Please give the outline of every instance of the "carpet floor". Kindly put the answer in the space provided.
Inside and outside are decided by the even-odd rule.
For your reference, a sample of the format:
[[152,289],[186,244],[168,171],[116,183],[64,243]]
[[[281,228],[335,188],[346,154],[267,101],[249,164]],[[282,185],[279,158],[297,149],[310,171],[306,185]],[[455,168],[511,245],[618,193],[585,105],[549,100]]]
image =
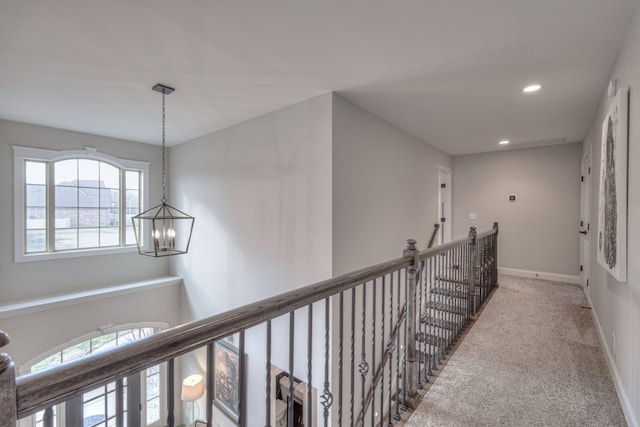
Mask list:
[[430,386],[419,406],[406,423],[407,427],[438,426],[626,426],[625,419],[597,337],[595,327],[582,290],[578,285],[500,275],[499,286],[478,319]]

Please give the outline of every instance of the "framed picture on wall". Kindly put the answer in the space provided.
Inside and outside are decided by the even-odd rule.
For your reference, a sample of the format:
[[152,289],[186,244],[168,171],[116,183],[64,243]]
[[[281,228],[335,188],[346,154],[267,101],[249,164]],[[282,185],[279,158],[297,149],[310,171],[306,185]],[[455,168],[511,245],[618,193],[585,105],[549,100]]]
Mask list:
[[213,402],[219,410],[235,422],[238,422],[239,414],[241,372],[239,352],[235,346],[225,340],[215,341],[214,348],[214,375]]
[[603,122],[601,154],[599,200],[597,246],[597,259],[600,265],[617,280],[621,282],[626,281],[627,271],[627,175],[628,153],[628,109],[629,89],[625,87],[620,87]]

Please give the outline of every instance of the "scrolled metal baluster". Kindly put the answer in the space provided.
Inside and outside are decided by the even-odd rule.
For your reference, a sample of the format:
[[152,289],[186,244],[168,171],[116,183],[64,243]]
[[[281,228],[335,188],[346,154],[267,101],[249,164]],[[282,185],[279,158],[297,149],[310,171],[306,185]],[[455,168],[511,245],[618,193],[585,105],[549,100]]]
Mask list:
[[405,317],[404,326],[403,351],[403,361],[402,365],[403,373],[402,402],[400,409],[405,412],[408,408],[406,401],[407,402],[407,358],[407,343],[408,327],[409,319],[407,315],[408,309],[408,271],[409,270],[405,269],[404,288],[405,288],[404,297],[404,303]]
[[429,372],[427,354],[427,342],[426,338],[427,334],[427,327],[426,327],[428,319],[427,302],[429,282],[427,259],[422,262],[423,268],[423,273],[421,283],[422,298],[421,305],[421,313],[420,322],[422,335],[425,339],[422,343],[422,358],[421,362],[423,366],[423,376],[422,381],[427,384]]
[[361,411],[360,409],[361,426],[364,426],[365,410],[365,388],[366,376],[369,370],[369,366],[366,361],[365,340],[365,333],[366,301],[366,282],[362,287],[361,322],[361,359],[359,365],[358,365],[361,376]]
[[289,314],[289,374],[288,372],[289,380],[289,387],[287,401],[287,411],[288,427],[293,427],[294,417],[294,345],[295,316],[295,312],[291,311]]
[[[380,410],[381,426],[384,420],[384,395],[385,389],[384,372],[385,366],[384,362],[385,348],[385,308],[384,303],[386,295],[386,275],[382,277],[381,302],[381,347],[381,353],[383,361],[381,365],[380,377],[381,381],[380,390]],[[388,360],[390,360],[390,353]],[[391,337],[391,332],[389,334]]]
[[329,304],[330,298],[325,298],[325,324],[324,347],[324,352],[325,364],[324,369],[325,373],[324,378],[324,388],[321,397],[321,403],[324,408],[323,412],[324,422],[324,427],[328,427],[329,419],[329,409],[332,405],[333,399],[332,393],[330,392],[329,373],[329,341],[330,313]]
[[350,426],[354,425],[355,408],[354,407],[355,385],[355,314],[356,310],[355,306],[356,294],[356,289],[354,286],[351,290],[351,321],[350,360],[350,370],[351,374],[350,383]]
[[396,377],[395,406],[395,412],[393,417],[396,421],[401,419],[399,412],[399,402],[400,380],[400,315],[401,311],[400,310],[401,305],[400,302],[400,294],[401,270],[397,270],[397,275],[397,320],[396,349],[397,350],[396,357],[396,372],[395,379]]
[[371,365],[374,369],[371,369],[371,405],[371,427],[374,427],[375,421],[375,382],[376,360],[376,338],[375,340],[376,332],[376,289],[377,279],[373,279],[372,294],[372,303],[371,316],[372,320],[371,337],[372,346],[371,359]]

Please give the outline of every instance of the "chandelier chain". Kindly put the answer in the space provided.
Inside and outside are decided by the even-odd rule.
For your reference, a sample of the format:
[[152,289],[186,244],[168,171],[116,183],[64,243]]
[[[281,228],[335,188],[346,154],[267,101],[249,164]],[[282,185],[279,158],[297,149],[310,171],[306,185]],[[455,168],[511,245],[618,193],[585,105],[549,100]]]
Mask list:
[[163,91],[162,96],[162,197],[161,201],[163,204],[167,202],[166,196],[165,177],[166,173],[165,156],[165,94]]

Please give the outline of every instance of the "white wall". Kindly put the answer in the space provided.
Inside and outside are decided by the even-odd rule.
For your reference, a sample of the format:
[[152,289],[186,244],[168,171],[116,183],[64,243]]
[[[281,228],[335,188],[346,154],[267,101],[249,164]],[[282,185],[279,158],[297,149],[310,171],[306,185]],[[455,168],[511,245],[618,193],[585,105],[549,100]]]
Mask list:
[[[605,271],[596,261],[596,232],[591,233],[591,268],[590,295],[594,314],[597,320],[606,354],[612,367],[613,375],[627,420],[630,426],[640,426],[640,244],[640,161],[640,115],[638,107],[640,103],[640,7],[636,12],[615,66],[611,75],[611,79],[619,79],[620,85],[630,87],[629,129],[628,222],[628,279],[626,283],[619,283],[609,275]],[[602,99],[584,145],[585,150],[591,149],[592,175],[591,223],[593,228],[597,224],[602,122],[611,102],[603,89]],[[616,335],[616,344],[614,350],[613,339]]]
[[437,149],[366,111],[340,96],[335,94],[333,104],[333,270],[336,275],[402,256],[406,239],[415,238],[421,250],[425,249],[438,217],[437,205],[438,189],[438,165],[451,167],[451,158]]
[[[417,239],[419,249],[425,249],[438,217],[438,165],[451,166],[450,157],[435,148],[377,117],[338,95],[334,95],[333,102],[333,273],[337,275],[401,257],[407,238]],[[350,394],[348,386],[350,380],[348,343],[351,326],[351,292],[346,292],[344,299],[344,330],[345,335],[343,419],[348,419]],[[376,361],[382,360],[382,339],[380,335],[381,307],[387,312],[389,286],[383,299],[380,282],[376,290],[376,306],[377,330]],[[337,425],[338,365],[333,364],[332,380],[334,401],[333,425]],[[333,297],[333,337],[336,342],[339,331],[339,298]],[[362,326],[360,311],[362,306],[361,289],[357,290],[355,301],[357,313],[353,328],[358,332]],[[366,323],[372,320],[373,290],[370,281],[367,285],[367,299],[364,305],[367,309]],[[370,325],[366,325],[365,351],[367,360],[372,361]],[[362,388],[358,379],[355,385],[355,412],[359,414],[359,398]],[[359,364],[362,342],[358,338],[355,343],[355,353]],[[338,345],[332,345],[332,360],[338,360]],[[387,316],[387,339],[392,323]],[[368,424],[371,411],[366,411]],[[364,388],[371,387],[368,381]]]
[[[184,278],[185,294],[183,310],[185,321],[209,316],[330,277],[332,273],[331,126],[331,94],[327,94],[248,121],[194,140],[171,149],[170,181],[176,205],[196,217],[193,240],[188,255],[172,258],[172,271]],[[248,332],[246,352],[250,354],[248,378],[261,386],[248,388],[249,409],[247,425],[264,425],[264,328]],[[274,322],[274,363],[288,371],[287,345],[288,320]],[[296,348],[296,364],[294,375],[306,379],[306,340],[299,338]],[[304,336],[303,325],[304,313],[299,313],[295,336]],[[314,341],[315,360],[322,360],[322,341]],[[322,366],[314,366],[314,384],[322,382]],[[322,325],[323,314],[319,306],[313,313],[319,329]],[[185,369],[194,369],[185,362]]]
[[[499,267],[574,276],[579,274],[579,226],[581,144],[564,144],[554,146],[493,152],[473,155],[457,156],[453,158],[453,221],[454,239],[466,237],[470,226],[476,226],[479,231],[490,228],[495,220],[499,222]],[[509,202],[508,195],[514,193],[517,197],[516,202]],[[477,220],[469,220],[469,213],[477,213]]]
[[139,281],[168,274],[168,260],[140,257],[135,253],[93,256],[60,260],[14,263],[13,212],[13,158],[12,145],[16,145],[57,150],[82,149],[86,146],[96,148],[101,152],[122,158],[150,162],[150,202],[160,199],[161,183],[161,147],[86,134],[8,121],[0,120],[0,191],[3,201],[0,205],[0,305],[15,302]]
[[[13,154],[11,146],[16,145],[58,150],[81,149],[87,146],[96,148],[101,152],[117,157],[150,162],[150,200],[160,200],[161,147],[9,121],[0,120],[0,194],[4,202],[0,204],[0,305],[22,302],[125,284],[168,275],[169,265],[167,260],[142,257],[135,252],[113,255],[104,255],[54,260],[14,263],[13,212]],[[174,285],[172,297],[167,297],[169,290],[160,290],[130,298],[122,297],[98,301],[81,306],[76,306],[0,320],[0,328],[10,334],[13,342],[5,349],[19,365],[45,351],[72,339],[95,331],[106,324],[116,325],[141,321],[166,321],[172,325],[176,323],[175,311],[169,309],[180,295]]]
[[60,345],[93,332],[97,332],[99,328],[151,321],[164,322],[171,326],[178,325],[179,316],[175,306],[180,297],[180,285],[172,285],[142,292],[138,292],[58,307],[1,319],[0,328],[10,334],[12,342],[1,351],[9,353],[18,367]]

